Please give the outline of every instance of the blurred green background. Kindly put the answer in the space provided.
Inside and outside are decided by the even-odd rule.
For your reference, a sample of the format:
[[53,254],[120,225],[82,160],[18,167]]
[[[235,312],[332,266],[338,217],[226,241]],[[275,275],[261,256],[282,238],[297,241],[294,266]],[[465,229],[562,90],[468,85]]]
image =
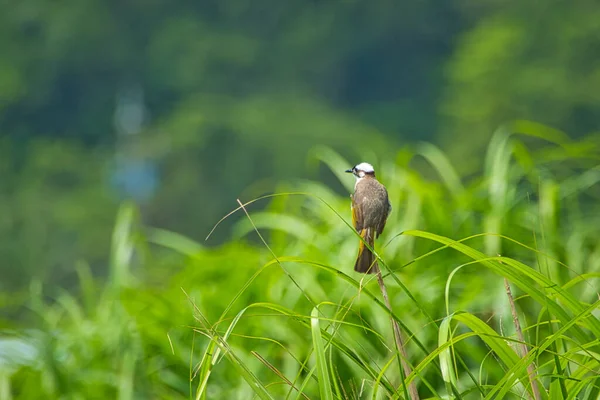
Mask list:
[[[268,193],[307,192],[320,197],[348,221],[352,180],[339,172],[361,161],[372,162],[392,195],[394,213],[382,244],[404,229],[420,229],[457,239],[485,232],[504,234],[569,265],[569,269],[550,263],[545,272],[556,284],[565,284],[578,273],[598,272],[600,211],[598,171],[600,104],[600,6],[594,1],[374,1],[127,1],[82,0],[57,2],[25,0],[0,4],[0,326],[3,330],[0,352],[0,398],[187,398],[196,394],[197,384],[188,382],[207,342],[189,327],[198,325],[189,295],[210,323],[215,323],[246,280],[272,258],[241,211],[226,219],[204,243],[211,228],[238,204]],[[281,196],[253,203],[248,210],[274,253],[324,263],[350,274],[357,240],[338,215],[311,196]],[[274,302],[307,316],[312,308],[298,287],[322,300],[342,304],[353,291],[328,274],[307,266],[286,271],[271,267],[235,302],[234,311],[256,302]],[[467,259],[454,255],[428,259],[430,272],[403,268],[401,278],[435,320],[445,315],[443,286],[451,270]],[[502,283],[481,270],[463,279],[462,285],[489,291],[456,295],[455,306],[488,315],[507,313]],[[308,356],[292,323],[257,316],[244,321],[240,334],[285,339],[283,347],[301,359]],[[271,344],[235,344],[262,381],[278,377],[248,351],[259,348],[291,380],[299,368]],[[252,398],[247,385],[231,370],[218,364],[209,382],[208,398]],[[436,247],[432,244],[400,237],[386,247],[391,268],[397,268]],[[536,267],[536,254],[487,236],[469,244],[489,256],[508,253]],[[386,317],[365,306],[377,330],[390,337]],[[425,324],[416,309],[405,322],[418,332]],[[359,376],[353,369],[339,366],[343,384]],[[582,301],[593,301],[597,279],[586,285]],[[538,308],[525,304],[522,311],[535,322]],[[398,287],[394,305],[409,305]],[[430,376],[433,388],[444,382]]]

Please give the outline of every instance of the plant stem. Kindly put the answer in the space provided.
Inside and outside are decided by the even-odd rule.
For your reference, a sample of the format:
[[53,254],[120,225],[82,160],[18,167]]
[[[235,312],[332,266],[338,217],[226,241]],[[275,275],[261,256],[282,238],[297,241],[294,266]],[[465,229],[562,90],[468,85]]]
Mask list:
[[[401,353],[401,363],[405,378],[409,376],[412,371],[410,366],[408,363],[408,357],[399,325],[397,321],[391,317],[390,317],[392,324],[396,344]],[[385,303],[390,312],[392,311],[391,305],[383,279],[381,272],[378,268],[377,273],[377,278]],[[408,387],[411,400],[419,400],[419,396],[414,378]]]
[[[519,320],[511,290],[508,280],[505,277],[504,281],[506,292],[508,297],[514,324],[518,339],[520,342],[518,346],[518,351],[523,359],[527,355],[528,351],[527,347]],[[541,396],[537,382],[534,366],[533,362],[527,366],[528,375],[532,389],[533,395],[534,400],[540,400]]]

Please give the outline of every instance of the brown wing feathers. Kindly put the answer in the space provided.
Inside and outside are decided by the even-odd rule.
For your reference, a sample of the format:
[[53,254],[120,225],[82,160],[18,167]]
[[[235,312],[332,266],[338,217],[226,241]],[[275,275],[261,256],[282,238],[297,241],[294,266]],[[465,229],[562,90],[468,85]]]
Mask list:
[[363,226],[363,215],[361,207],[361,204],[355,202],[355,197],[351,195],[352,202],[351,206],[352,212],[352,221],[354,226],[357,231],[361,230]]
[[374,254],[372,252],[365,244],[365,240],[372,249],[374,245],[374,229],[371,227],[364,227],[364,221],[361,203],[356,203],[353,195],[352,197],[352,218],[354,227],[359,233],[363,240],[360,241],[358,253],[354,268],[355,271],[363,273],[375,273],[377,270],[377,266]]

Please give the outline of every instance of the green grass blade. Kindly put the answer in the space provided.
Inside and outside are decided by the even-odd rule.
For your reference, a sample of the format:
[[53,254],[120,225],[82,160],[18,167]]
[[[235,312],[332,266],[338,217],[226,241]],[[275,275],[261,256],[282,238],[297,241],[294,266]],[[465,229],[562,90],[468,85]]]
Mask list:
[[330,375],[322,337],[319,320],[319,312],[317,307],[314,307],[311,313],[311,331],[312,335],[314,352],[315,354],[317,371],[319,388],[321,399],[326,400],[333,400],[333,396],[330,379]]
[[451,194],[455,197],[462,195],[464,188],[459,176],[445,154],[436,146],[430,143],[422,142],[417,148],[417,153],[422,155],[434,168],[448,188]]
[[203,357],[201,361],[198,377],[199,381],[195,399],[200,400],[206,398],[206,389],[210,375],[212,371],[213,362],[213,356],[215,352],[216,346],[216,342],[213,340],[211,340],[208,345],[204,353]]
[[469,327],[473,331],[486,343],[503,362],[506,366],[511,367],[517,364],[520,360],[519,356],[516,353],[506,342],[506,338],[502,337],[483,321],[470,313],[461,312],[454,314],[453,319],[463,323]]
[[328,361],[332,379],[333,384],[333,388],[335,392],[336,396],[336,398],[341,399],[343,399],[339,381],[339,375],[336,368],[334,364],[333,353],[333,351],[330,351],[329,354]]
[[[451,353],[451,346],[441,351],[439,355],[441,372],[449,394],[451,391],[450,386],[452,385],[456,386],[457,384],[455,371]],[[441,347],[452,338],[450,325],[453,316],[451,315],[443,319],[438,334],[438,346]]]
[[265,400],[275,400],[270,394],[262,383],[246,365],[240,361],[230,349],[223,349],[226,356],[237,371],[240,375],[248,384],[253,391],[260,399]]

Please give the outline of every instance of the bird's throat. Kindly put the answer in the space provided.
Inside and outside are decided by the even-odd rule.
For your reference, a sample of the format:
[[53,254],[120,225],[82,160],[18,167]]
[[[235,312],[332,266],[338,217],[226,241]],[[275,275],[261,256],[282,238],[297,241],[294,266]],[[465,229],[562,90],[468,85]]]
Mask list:
[[359,183],[364,179],[365,179],[364,175],[363,177],[356,177],[355,188],[354,188],[356,192],[356,189]]

